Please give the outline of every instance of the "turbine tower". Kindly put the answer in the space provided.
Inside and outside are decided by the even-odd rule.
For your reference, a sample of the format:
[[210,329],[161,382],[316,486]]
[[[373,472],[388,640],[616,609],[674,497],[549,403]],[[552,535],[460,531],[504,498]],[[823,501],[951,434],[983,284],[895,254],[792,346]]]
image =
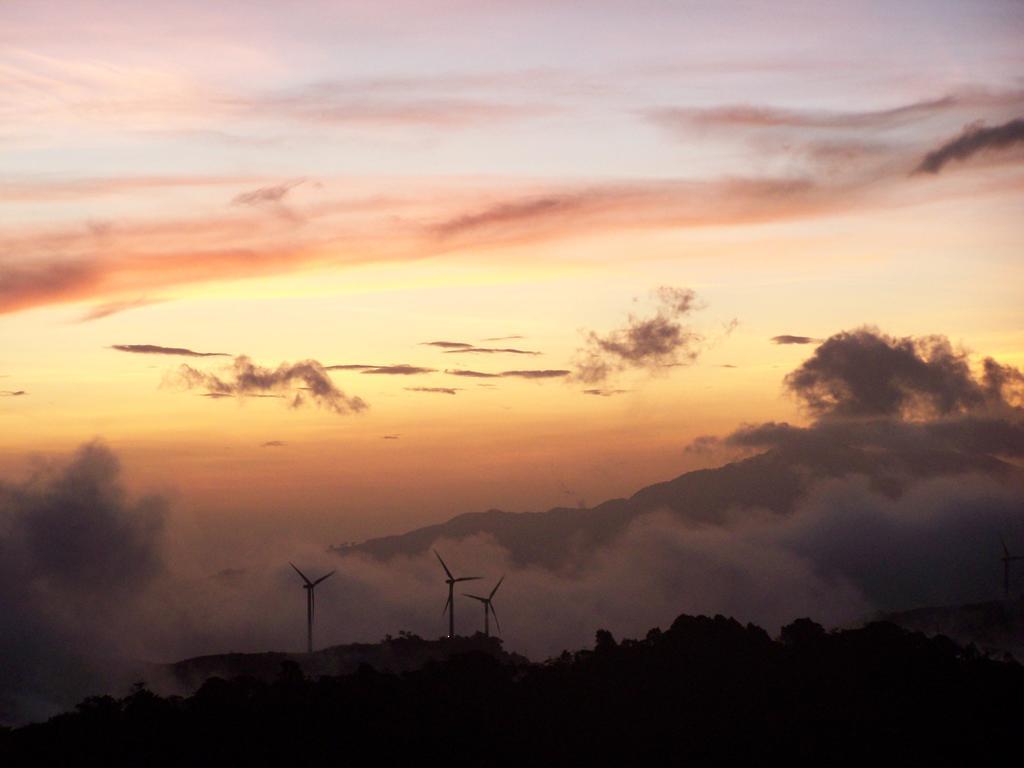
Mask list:
[[445,607],[442,612],[442,616],[446,610],[449,615],[449,638],[455,637],[454,626],[454,584],[458,582],[481,579],[483,577],[454,577],[437,551],[434,551],[446,574],[446,582],[448,586],[448,598]]
[[334,570],[314,581],[310,581],[294,564],[290,562],[291,567],[298,573],[305,583],[303,586],[307,593],[307,653],[313,653],[313,630],[315,607],[314,588],[336,572]]
[[495,594],[503,581],[504,577],[503,575],[487,597],[480,596],[467,593],[462,593],[466,596],[476,600],[482,603],[484,608],[484,631],[485,637],[489,637],[489,617],[493,614],[498,632],[500,637],[500,624],[492,602]]
[[1004,599],[1009,600],[1010,594],[1010,578],[1011,564],[1013,561],[1024,560],[1024,556],[1016,555],[1011,555],[1008,549],[1004,539],[1001,538],[1003,553],[1002,560],[1004,568]]

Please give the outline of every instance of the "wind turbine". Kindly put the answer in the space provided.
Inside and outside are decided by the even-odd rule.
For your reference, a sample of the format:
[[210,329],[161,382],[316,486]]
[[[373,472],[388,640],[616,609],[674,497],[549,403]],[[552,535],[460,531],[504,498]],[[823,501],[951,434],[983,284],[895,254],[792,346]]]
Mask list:
[[490,593],[488,597],[484,597],[467,593],[462,593],[466,596],[476,600],[482,603],[484,608],[484,631],[485,637],[489,637],[489,618],[492,613],[500,636],[500,624],[494,608],[492,602],[494,596],[503,582],[504,576],[502,576]]
[[334,570],[316,580],[311,582],[294,564],[290,562],[291,567],[298,573],[305,583],[303,587],[307,593],[307,653],[313,653],[313,628],[315,607],[314,592],[315,587],[336,572]]
[[1004,599],[1008,600],[1010,596],[1010,578],[1011,564],[1013,561],[1024,560],[1024,556],[1016,555],[1011,555],[1006,545],[1005,540],[1001,538],[1003,553],[1002,560],[1004,567]]
[[481,579],[483,577],[454,577],[439,554],[434,550],[435,554],[440,562],[447,576],[446,582],[448,586],[448,598],[442,614],[447,611],[449,615],[449,638],[455,637],[454,628],[454,584],[458,582]]

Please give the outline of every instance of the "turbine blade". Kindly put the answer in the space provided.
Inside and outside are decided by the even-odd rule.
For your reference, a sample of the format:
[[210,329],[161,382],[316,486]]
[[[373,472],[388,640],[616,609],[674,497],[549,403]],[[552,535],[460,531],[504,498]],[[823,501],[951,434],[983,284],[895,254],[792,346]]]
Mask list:
[[289,562],[291,566],[300,576],[304,580],[307,585],[312,585],[310,581],[293,563]]
[[492,604],[489,601],[487,604],[490,610],[495,622],[498,632],[499,636],[501,632],[500,624],[495,610]]
[[482,602],[488,602],[488,598],[486,598],[479,596],[467,593],[462,593],[463,595]]
[[318,579],[314,582],[312,586],[315,586],[328,578],[337,571],[333,570],[332,571]]
[[1005,558],[1010,556],[1009,551],[1005,542],[1005,540],[1001,535],[1000,539]]
[[483,578],[484,577],[459,577],[461,578],[457,578],[453,579],[454,582],[458,582],[472,580],[479,580]]
[[435,549],[434,551],[435,555],[441,564],[449,579],[453,579],[454,578],[451,573],[447,566],[439,554]]
[[452,598],[450,594],[446,601],[445,605],[442,611],[442,616],[447,612],[452,601]]
[[505,576],[503,575],[498,582],[489,595],[489,599],[494,597],[495,593],[497,592],[503,581]]

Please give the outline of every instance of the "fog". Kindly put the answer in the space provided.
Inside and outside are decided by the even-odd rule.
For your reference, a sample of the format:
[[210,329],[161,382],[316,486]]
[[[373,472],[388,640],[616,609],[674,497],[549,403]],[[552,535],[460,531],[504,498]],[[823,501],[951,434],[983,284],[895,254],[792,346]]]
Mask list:
[[[95,441],[61,464],[42,465],[29,477],[0,487],[0,610],[6,619],[0,649],[6,661],[0,677],[0,720],[15,721],[44,717],[95,691],[125,692],[133,661],[174,661],[194,655],[232,651],[302,650],[305,638],[305,597],[291,560],[312,578],[337,569],[317,590],[316,645],[375,640],[403,630],[434,638],[446,632],[444,575],[432,552],[380,562],[365,555],[337,556],[315,534],[265,542],[260,557],[232,558],[232,549],[246,534],[219,528],[220,542],[165,497],[127,498],[115,455]],[[879,610],[996,599],[1001,595],[1000,537],[1024,543],[1020,480],[964,475],[920,480],[896,499],[878,494],[865,477],[854,476],[815,483],[788,517],[756,509],[735,509],[719,524],[697,524],[659,510],[637,517],[610,546],[577,555],[557,570],[514,566],[508,553],[486,535],[434,543],[456,575],[483,576],[463,591],[486,593],[503,573],[507,577],[494,601],[507,648],[538,660],[591,643],[596,628],[607,628],[617,636],[639,636],[652,626],[667,626],[678,613],[724,614],[762,625],[772,633],[795,617],[808,616],[832,626],[858,622]],[[482,627],[482,608],[474,601],[456,597],[457,632],[465,635]],[[189,554],[224,551],[221,562]]]

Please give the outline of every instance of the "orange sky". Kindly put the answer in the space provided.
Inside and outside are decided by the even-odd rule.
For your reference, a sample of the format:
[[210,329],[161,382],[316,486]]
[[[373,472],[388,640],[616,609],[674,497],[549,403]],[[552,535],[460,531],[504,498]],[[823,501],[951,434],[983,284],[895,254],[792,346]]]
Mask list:
[[[13,2],[0,11],[0,313],[0,474],[20,474],[32,453],[62,453],[98,435],[118,451],[134,488],[174,489],[181,514],[215,528],[243,523],[256,531],[301,526],[331,541],[360,538],[491,506],[519,510],[597,502],[722,458],[684,452],[691,439],[747,422],[803,417],[781,391],[781,380],[812,348],[770,343],[780,333],[819,338],[868,323],[896,335],[941,333],[972,350],[1020,366],[1024,361],[1021,142],[979,151],[930,173],[913,173],[923,158],[975,123],[1002,125],[1024,114],[1019,4],[854,6],[736,19],[696,5],[687,15],[663,4],[601,4],[602,14],[559,3],[490,8],[443,3],[434,17],[312,4],[295,13],[266,6],[176,4],[169,28],[161,4],[55,14],[51,3]],[[207,398],[208,386],[185,387],[176,372],[183,362],[222,377],[231,357],[180,357],[113,350],[128,343],[244,355],[272,370],[285,361],[434,368],[416,376],[330,371],[333,386],[370,406],[357,414],[289,404],[301,381],[264,391],[287,398]],[[693,289],[698,302],[673,322],[699,336],[677,366],[624,365],[598,384],[580,380],[577,367],[591,331],[602,338],[661,311],[654,292],[660,285]],[[569,371],[548,379],[457,377],[447,369]],[[439,340],[541,353],[449,353],[423,343]],[[482,46],[481,30],[503,29]],[[571,44],[552,30],[575,29]]]

